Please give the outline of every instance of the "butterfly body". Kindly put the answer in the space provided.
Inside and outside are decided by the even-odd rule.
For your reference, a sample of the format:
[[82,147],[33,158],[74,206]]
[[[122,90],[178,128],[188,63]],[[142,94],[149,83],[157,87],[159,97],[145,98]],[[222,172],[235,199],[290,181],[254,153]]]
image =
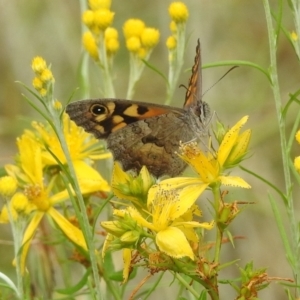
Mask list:
[[107,139],[107,147],[113,152],[114,158],[122,163],[124,170],[140,170],[144,164],[152,174],[158,177],[164,175],[175,176],[181,173],[185,169],[186,165],[176,153],[179,147],[180,142],[184,143],[200,137],[204,135],[206,131],[207,121],[210,115],[208,105],[201,100],[201,87],[201,73],[199,69],[201,65],[200,58],[200,47],[198,43],[193,71],[187,91],[185,103],[183,108],[179,108],[142,102],[118,99],[97,99],[83,100],[72,103],[67,106],[66,111],[70,117],[78,126],[82,126],[87,132],[92,132],[98,139]]

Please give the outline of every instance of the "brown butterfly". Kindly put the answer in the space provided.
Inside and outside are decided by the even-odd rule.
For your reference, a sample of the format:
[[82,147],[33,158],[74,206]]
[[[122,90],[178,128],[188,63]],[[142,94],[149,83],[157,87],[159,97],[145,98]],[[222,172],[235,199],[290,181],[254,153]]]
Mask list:
[[201,87],[202,81],[201,66],[200,43],[198,39],[194,64],[185,99],[184,107],[180,108],[121,99],[101,99],[83,100],[72,103],[67,106],[66,111],[70,117],[78,126],[82,126],[87,132],[92,132],[98,139],[107,139],[107,147],[112,151],[114,159],[121,162],[125,171],[132,170],[138,171],[145,165],[152,174],[158,177],[164,175],[175,176],[181,173],[185,169],[186,165],[176,153],[178,149],[180,142],[188,142],[196,138],[203,136],[207,130],[207,124],[210,117],[210,110],[208,104],[202,101],[202,92]]

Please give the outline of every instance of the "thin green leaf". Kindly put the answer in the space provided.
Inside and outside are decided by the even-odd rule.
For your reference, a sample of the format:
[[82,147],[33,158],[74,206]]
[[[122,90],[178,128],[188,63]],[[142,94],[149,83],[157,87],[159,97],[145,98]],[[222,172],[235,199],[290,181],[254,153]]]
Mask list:
[[88,278],[91,273],[91,268],[88,268],[85,273],[82,277],[81,279],[78,283],[71,287],[69,287],[65,289],[57,289],[56,291],[61,294],[65,295],[69,295],[73,294],[77,292],[81,289],[87,284]]
[[[30,93],[36,98],[37,98],[47,111],[47,107],[44,100],[36,93],[34,92],[28,87],[23,83],[19,81],[16,81],[16,83],[19,83],[21,85]],[[25,97],[24,94],[23,96]]]
[[289,240],[284,227],[282,217],[277,205],[276,202],[272,196],[272,195],[269,194],[269,199],[273,212],[279,231],[285,250],[286,256],[291,265],[295,266],[295,259],[297,260],[298,259],[297,257],[295,258],[292,251],[290,247]]
[[162,77],[167,84],[169,84],[168,81],[167,77],[160,71],[155,67],[147,61],[143,59],[142,58],[143,63],[152,70]]
[[264,178],[255,173],[244,167],[240,166],[239,165],[240,169],[241,169],[246,172],[261,180],[261,181],[265,183],[277,192],[283,200],[285,204],[288,201],[286,195],[281,192],[282,191],[270,182]]
[[251,62],[238,60],[231,60],[227,61],[218,61],[220,62],[206,64],[202,66],[202,69],[210,68],[214,67],[227,66],[245,66],[257,69],[265,75],[270,83],[271,83],[271,78],[269,72],[263,68],[258,65]]

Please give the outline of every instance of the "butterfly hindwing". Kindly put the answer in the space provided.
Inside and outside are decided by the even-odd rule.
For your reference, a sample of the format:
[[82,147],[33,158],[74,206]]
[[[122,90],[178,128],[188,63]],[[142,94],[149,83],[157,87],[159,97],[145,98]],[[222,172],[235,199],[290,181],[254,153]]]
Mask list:
[[148,170],[154,175],[158,177],[167,174],[172,177],[179,174],[185,169],[186,165],[176,153],[180,142],[186,142],[191,140],[195,137],[188,124],[183,121],[176,113],[170,112],[170,113],[153,117],[130,124],[121,130],[113,133],[108,137],[107,142],[108,148],[114,153],[114,158],[122,163],[124,170],[140,170],[143,165],[147,166]]

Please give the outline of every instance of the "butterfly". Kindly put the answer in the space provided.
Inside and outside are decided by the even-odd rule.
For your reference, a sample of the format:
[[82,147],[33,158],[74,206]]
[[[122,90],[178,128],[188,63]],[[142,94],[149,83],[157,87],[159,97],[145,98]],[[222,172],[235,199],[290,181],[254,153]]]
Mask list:
[[202,87],[201,59],[200,42],[198,40],[192,73],[186,93],[185,100],[183,108],[141,102],[122,99],[97,99],[83,100],[71,103],[66,108],[66,112],[77,125],[83,127],[85,131],[92,133],[99,139],[106,139],[107,143],[107,148],[111,150],[115,160],[120,161],[125,171],[130,170],[139,171],[143,166],[147,167],[150,173],[157,177],[168,175],[172,177],[179,175],[186,168],[186,164],[176,153],[180,144],[196,139],[198,139],[205,135],[207,131],[207,124],[210,118],[210,110],[208,104],[202,101]]

